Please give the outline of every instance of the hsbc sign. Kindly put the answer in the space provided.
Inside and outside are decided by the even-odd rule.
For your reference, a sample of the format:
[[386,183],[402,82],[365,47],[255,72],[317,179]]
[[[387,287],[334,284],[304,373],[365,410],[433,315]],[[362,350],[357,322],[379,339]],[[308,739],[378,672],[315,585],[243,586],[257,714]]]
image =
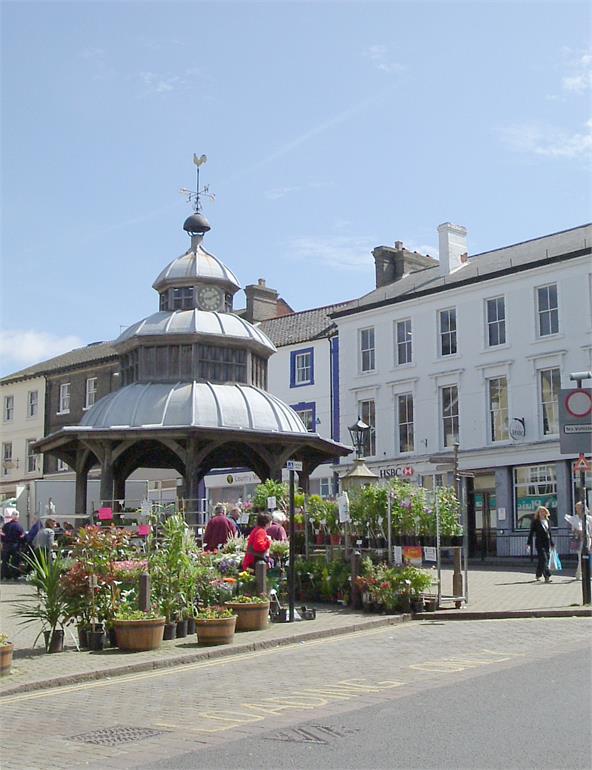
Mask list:
[[384,468],[376,469],[380,478],[391,478],[395,477],[402,478],[409,478],[415,475],[415,469],[411,466],[396,465],[398,466],[389,466]]

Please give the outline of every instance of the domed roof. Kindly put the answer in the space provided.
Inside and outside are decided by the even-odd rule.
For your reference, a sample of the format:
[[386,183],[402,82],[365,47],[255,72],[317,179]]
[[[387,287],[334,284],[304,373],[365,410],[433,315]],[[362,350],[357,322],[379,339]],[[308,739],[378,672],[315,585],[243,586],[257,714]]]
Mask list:
[[160,311],[131,325],[118,337],[114,344],[116,345],[135,337],[197,334],[221,336],[237,339],[242,341],[249,340],[253,341],[264,347],[271,353],[276,351],[275,346],[262,331],[241,317],[228,313],[221,313],[191,309],[189,310]]
[[155,427],[190,427],[239,429],[255,431],[306,434],[307,430],[294,410],[272,395],[252,386],[235,384],[219,385],[192,381],[173,384],[153,383],[128,385],[103,397],[86,412],[80,425],[90,429],[137,428]]
[[240,285],[234,273],[229,269],[216,257],[202,247],[202,236],[193,236],[192,241],[192,246],[186,253],[169,263],[159,275],[153,284],[153,288],[159,291],[167,286],[182,285],[187,285],[191,280],[195,281],[218,282],[226,285],[234,292],[240,290]]

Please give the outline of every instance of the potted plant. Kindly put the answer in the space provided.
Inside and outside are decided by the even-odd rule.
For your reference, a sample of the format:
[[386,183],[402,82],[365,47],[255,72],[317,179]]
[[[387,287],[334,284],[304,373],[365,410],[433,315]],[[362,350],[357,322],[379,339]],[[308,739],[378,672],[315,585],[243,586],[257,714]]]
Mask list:
[[237,614],[236,631],[248,631],[261,630],[267,627],[268,621],[270,603],[267,597],[252,596],[242,595],[231,601],[226,601],[225,606]]
[[232,642],[236,626],[237,617],[230,608],[216,607],[205,607],[197,613],[195,621],[198,641],[199,645],[209,646],[213,645],[228,644]]
[[288,541],[272,541],[270,546],[269,553],[274,562],[281,564],[285,564],[289,557],[290,546]]
[[53,559],[41,548],[40,550],[24,557],[31,569],[28,580],[37,589],[37,596],[26,603],[17,607],[15,614],[23,619],[21,625],[37,622],[41,622],[41,629],[35,640],[34,645],[42,634],[44,635],[46,652],[53,653],[63,651],[64,635],[64,627],[70,619],[69,605],[61,579],[65,570],[63,561],[59,558]]
[[121,650],[134,651],[145,651],[158,649],[162,641],[165,622],[165,618],[154,612],[145,612],[124,606],[118,610],[114,620],[114,625],[117,643],[117,647]]
[[10,673],[12,662],[14,646],[9,640],[7,634],[0,633],[0,677]]

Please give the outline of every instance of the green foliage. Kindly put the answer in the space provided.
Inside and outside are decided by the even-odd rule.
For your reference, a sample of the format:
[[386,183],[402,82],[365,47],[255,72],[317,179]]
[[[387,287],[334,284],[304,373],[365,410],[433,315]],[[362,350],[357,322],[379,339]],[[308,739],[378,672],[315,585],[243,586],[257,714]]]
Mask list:
[[196,621],[211,620],[216,620],[233,617],[234,613],[231,609],[227,608],[213,606],[201,609],[196,615]]
[[2,633],[0,633],[0,647],[2,647],[6,646],[10,643],[9,638],[6,634]]
[[50,638],[58,627],[62,629],[70,619],[70,609],[62,582],[64,567],[60,558],[53,559],[43,549],[23,557],[31,568],[31,572],[28,579],[30,583],[37,591],[37,596],[29,599],[24,603],[15,606],[15,615],[22,618],[20,625],[36,622],[41,622],[41,629],[33,644],[45,630],[50,631]]
[[377,536],[383,533],[383,529],[386,523],[387,507],[387,488],[372,484],[358,490],[350,496],[350,515],[352,530],[361,535],[369,534],[373,536]]
[[290,546],[288,541],[272,541],[269,551],[271,556],[274,560],[278,560],[283,561],[289,558],[289,554]]
[[195,551],[195,541],[182,515],[175,514],[166,518],[161,530],[162,539],[154,543],[149,560],[149,568],[151,576],[153,597],[160,607],[168,622],[172,622],[182,615],[183,611],[193,604],[202,572],[192,557]]
[[135,621],[165,619],[158,613],[153,611],[145,612],[124,605],[119,608],[115,616],[115,620]]
[[337,534],[341,531],[338,517],[338,504],[334,501],[322,498],[318,495],[310,495],[307,500],[306,507],[309,521],[316,531],[323,529],[332,534]]
[[266,597],[242,595],[232,598],[229,603],[236,604],[234,603],[243,604],[263,604],[268,602],[270,600]]
[[267,511],[267,497],[276,497],[276,505],[278,509],[286,510],[289,502],[289,491],[288,484],[284,482],[280,482],[270,479],[257,486],[252,502],[253,508],[260,511]]

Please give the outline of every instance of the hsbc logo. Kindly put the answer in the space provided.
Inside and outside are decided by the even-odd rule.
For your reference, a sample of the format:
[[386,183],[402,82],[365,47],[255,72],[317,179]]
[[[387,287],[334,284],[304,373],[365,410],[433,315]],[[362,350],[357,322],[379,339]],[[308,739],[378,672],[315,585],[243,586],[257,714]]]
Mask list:
[[415,469],[411,466],[390,466],[392,467],[383,468],[379,469],[378,473],[380,478],[407,477],[412,477],[415,473]]

